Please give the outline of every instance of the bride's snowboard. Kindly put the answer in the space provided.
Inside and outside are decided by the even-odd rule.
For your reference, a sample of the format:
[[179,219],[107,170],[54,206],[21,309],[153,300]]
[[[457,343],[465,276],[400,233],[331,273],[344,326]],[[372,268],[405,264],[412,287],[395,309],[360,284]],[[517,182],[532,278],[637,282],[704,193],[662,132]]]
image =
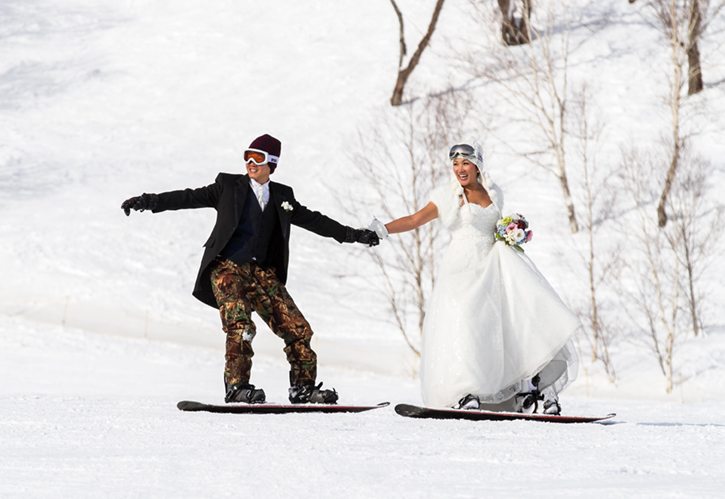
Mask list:
[[408,404],[399,404],[395,406],[395,412],[402,416],[415,418],[436,419],[452,419],[498,421],[525,420],[561,423],[580,423],[599,422],[607,420],[615,416],[614,413],[601,417],[571,416],[560,415],[530,414],[506,412],[497,412],[481,410],[446,409],[422,407]]
[[193,401],[181,401],[177,403],[177,408],[182,411],[223,413],[246,414],[275,414],[298,413],[355,413],[367,411],[388,406],[390,402],[383,402],[379,404],[370,406],[357,406],[330,404],[331,405],[318,404],[273,404],[269,403],[255,404],[249,404],[239,403],[219,405],[209,404]]

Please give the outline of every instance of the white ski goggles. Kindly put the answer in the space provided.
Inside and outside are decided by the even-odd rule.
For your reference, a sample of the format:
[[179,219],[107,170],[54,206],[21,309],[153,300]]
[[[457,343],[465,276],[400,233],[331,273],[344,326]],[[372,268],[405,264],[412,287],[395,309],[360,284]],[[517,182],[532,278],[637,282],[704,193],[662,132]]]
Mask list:
[[477,158],[475,149],[471,146],[467,144],[459,144],[451,147],[449,154],[449,160],[452,160],[456,158],[461,158],[470,160],[477,164]]
[[261,166],[268,163],[271,163],[275,165],[278,163],[279,157],[268,153],[262,150],[250,148],[244,151],[244,158],[245,164],[251,162],[257,166]]

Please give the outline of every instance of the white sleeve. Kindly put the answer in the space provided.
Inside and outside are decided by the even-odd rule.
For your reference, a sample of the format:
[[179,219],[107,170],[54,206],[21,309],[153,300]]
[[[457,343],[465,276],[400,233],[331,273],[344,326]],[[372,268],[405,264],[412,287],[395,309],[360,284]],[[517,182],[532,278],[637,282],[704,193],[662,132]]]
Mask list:
[[438,210],[439,214],[445,209],[448,201],[448,197],[452,195],[449,187],[444,185],[445,186],[440,186],[432,190],[430,196],[430,202],[436,205]]

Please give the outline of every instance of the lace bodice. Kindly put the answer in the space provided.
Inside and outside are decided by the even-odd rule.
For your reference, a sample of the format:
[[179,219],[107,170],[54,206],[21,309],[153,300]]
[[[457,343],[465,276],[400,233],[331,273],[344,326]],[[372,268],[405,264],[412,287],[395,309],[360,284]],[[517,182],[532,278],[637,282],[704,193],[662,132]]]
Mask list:
[[483,239],[493,245],[496,222],[500,219],[500,213],[493,203],[486,207],[473,203],[466,203],[459,208],[459,213],[451,227],[452,238],[456,239],[465,238]]
[[486,207],[471,203],[466,203],[458,208],[455,219],[449,227],[451,236],[450,242],[446,250],[442,261],[441,272],[452,275],[461,272],[469,272],[479,264],[485,256],[489,253],[495,242],[494,233],[496,223],[500,217],[499,210],[492,204]]

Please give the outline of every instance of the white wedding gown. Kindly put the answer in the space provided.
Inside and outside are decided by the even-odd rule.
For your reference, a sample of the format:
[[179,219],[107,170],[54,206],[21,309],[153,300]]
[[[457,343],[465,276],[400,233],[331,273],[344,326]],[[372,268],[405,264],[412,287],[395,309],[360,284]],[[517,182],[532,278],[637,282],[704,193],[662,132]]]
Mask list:
[[580,326],[579,320],[566,306],[527,256],[501,242],[494,242],[495,225],[501,214],[495,204],[485,207],[465,202],[450,218],[451,241],[442,262],[424,324],[421,375],[423,401],[426,405],[436,407],[452,407],[467,394],[478,395],[485,408],[497,410],[515,410],[516,393],[529,390],[529,379],[540,373],[540,387],[559,392],[576,376],[577,358],[570,340]]

